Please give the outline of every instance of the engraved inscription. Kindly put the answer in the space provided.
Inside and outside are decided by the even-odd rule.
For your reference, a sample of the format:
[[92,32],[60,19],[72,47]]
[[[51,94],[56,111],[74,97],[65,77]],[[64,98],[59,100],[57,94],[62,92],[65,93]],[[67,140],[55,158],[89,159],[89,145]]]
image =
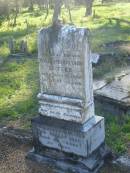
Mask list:
[[74,153],[78,155],[85,156],[85,157],[89,155],[91,153],[103,143],[105,138],[104,122],[104,118],[96,116],[91,119],[86,123],[85,123],[83,128],[81,128],[81,129],[75,126],[69,127],[65,124],[67,123],[61,123],[61,125],[59,128],[58,123],[53,123],[55,124],[51,126],[50,124],[53,124],[52,121],[48,124],[48,120],[46,123],[46,119],[43,125],[37,124],[37,133],[39,141],[42,144],[40,145],[46,146],[52,148],[59,149],[59,150],[71,153]]
[[61,130],[52,128],[48,128],[47,126],[43,128],[40,128],[38,129],[40,142],[46,145],[46,144],[51,146],[49,147],[55,147],[53,146],[59,147],[60,150],[63,146],[65,150],[68,149],[66,150],[71,150],[71,146],[73,148],[78,148],[78,149],[82,147],[83,145],[83,136],[77,133],[78,134],[74,136],[70,131],[67,131],[63,132],[61,128]]
[[[70,55],[67,56],[69,57],[62,57],[61,61],[60,59],[61,57],[54,56],[50,56],[51,62],[45,57],[45,58],[42,64],[41,65],[41,81],[43,88],[43,90],[47,92],[52,94],[56,93],[58,94],[59,92],[63,94],[61,95],[68,95],[68,96],[72,95],[74,96],[83,97],[83,96],[81,91],[83,91],[83,76],[82,72],[83,66],[83,62],[79,59],[81,59],[79,55],[78,57],[76,56],[74,57]],[[53,88],[53,92],[52,90]],[[63,60],[64,59],[66,60]]]
[[54,95],[58,95],[77,98],[84,98],[85,96],[85,74],[84,70],[86,59],[85,61],[85,57],[84,48],[87,43],[85,34],[86,30],[84,29],[77,29],[73,26],[65,26],[67,27],[62,27],[59,31],[54,34],[54,33],[53,29],[44,30],[40,36],[39,40],[40,54],[39,52],[40,70],[41,92],[44,93],[48,93]]
[[40,113],[44,115],[52,116],[56,115],[57,118],[59,118],[63,116],[67,119],[69,118],[70,120],[70,116],[73,120],[73,118],[79,120],[80,122],[82,109],[77,107],[66,105],[51,103],[47,103],[42,101],[40,102],[41,106],[39,110],[39,114]]

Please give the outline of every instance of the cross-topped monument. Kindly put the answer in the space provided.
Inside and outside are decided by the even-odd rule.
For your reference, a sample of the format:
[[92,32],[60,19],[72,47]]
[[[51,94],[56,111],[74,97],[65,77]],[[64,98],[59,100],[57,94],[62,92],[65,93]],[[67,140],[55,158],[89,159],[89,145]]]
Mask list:
[[[40,92],[38,96],[40,106],[39,111],[40,116],[32,120],[34,143],[34,152],[29,154],[31,157],[40,155],[43,160],[50,159],[57,168],[62,168],[63,163],[64,161],[65,169],[72,168],[76,171],[86,172],[87,173],[91,170],[96,169],[101,165],[101,149],[102,151],[105,138],[104,121],[104,117],[95,116],[94,108],[93,93],[92,66],[90,56],[89,35],[89,30],[82,28],[77,28],[74,26],[64,26],[60,25],[55,25],[45,29],[40,30],[38,40],[38,52],[40,75]],[[71,164],[72,159],[78,165]],[[80,167],[81,162],[83,166]],[[70,163],[68,163],[69,159]]]

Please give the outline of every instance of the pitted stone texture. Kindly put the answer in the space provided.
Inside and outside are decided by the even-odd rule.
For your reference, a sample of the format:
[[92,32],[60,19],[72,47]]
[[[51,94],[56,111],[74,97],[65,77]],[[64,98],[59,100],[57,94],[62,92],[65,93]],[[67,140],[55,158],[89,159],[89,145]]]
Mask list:
[[[40,114],[47,116],[56,118],[61,119],[83,123],[93,116],[94,116],[93,90],[92,83],[92,73],[91,56],[88,41],[88,30],[81,28],[77,28],[74,26],[58,26],[56,27],[50,27],[46,29],[42,29],[39,33],[38,45],[38,49],[40,69],[40,80],[41,90],[40,104],[41,106],[39,110]],[[65,104],[61,102],[57,104],[57,100],[55,96],[58,96],[58,100],[63,100],[66,98],[69,100]],[[74,104],[76,99],[79,99],[83,103],[80,107]],[[51,95],[49,96],[54,98],[52,100],[48,99],[41,99],[46,94]],[[69,99],[73,101],[73,107],[70,103]]]
[[[40,146],[39,150],[34,149],[29,152],[27,156],[27,158],[39,163],[40,165],[44,165],[50,168],[53,167],[53,170],[56,169],[55,172],[58,173],[67,173],[71,172],[76,173],[98,173],[102,165],[103,167],[104,160],[103,162],[102,150],[104,153],[106,149],[104,145],[101,145],[98,150],[95,151],[92,155],[87,158],[81,157],[73,157],[73,155],[67,155],[67,154],[62,152],[62,154],[57,150],[45,148],[42,149]],[[39,151],[40,149],[40,153]]]
[[[107,98],[113,101],[117,102],[117,104],[120,103],[122,105],[130,106],[130,71],[129,69],[125,72],[127,73],[123,72],[118,75],[115,75],[115,79],[111,82],[107,84],[108,83],[103,83],[105,84],[100,87],[93,87],[95,88],[95,95],[97,96],[101,96],[105,98]],[[97,84],[95,85],[97,86]]]
[[63,152],[75,154],[80,156],[87,157],[93,152],[103,143],[104,143],[105,136],[104,123],[104,118],[97,116],[91,118],[88,122],[83,125],[81,125],[77,123],[67,122],[63,120],[58,120],[51,118],[40,116],[32,121],[34,138],[34,141],[38,141],[43,147],[47,146],[46,147],[57,149]]

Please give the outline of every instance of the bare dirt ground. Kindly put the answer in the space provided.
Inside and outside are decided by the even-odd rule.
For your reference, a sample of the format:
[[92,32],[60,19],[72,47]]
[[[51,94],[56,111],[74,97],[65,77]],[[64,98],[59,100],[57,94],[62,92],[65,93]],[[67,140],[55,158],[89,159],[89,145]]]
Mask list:
[[0,173],[53,173],[53,170],[49,169],[51,168],[44,167],[40,165],[36,164],[33,162],[26,160],[25,157],[27,153],[31,148],[33,146],[22,144],[12,139],[5,137],[1,135],[0,136]]
[[[33,162],[26,159],[25,158],[27,153],[32,147],[32,145],[26,143],[24,144],[14,139],[0,134],[0,173],[56,173],[53,169]],[[102,169],[100,173],[130,173],[130,171],[121,170],[116,168],[111,165],[106,164]]]

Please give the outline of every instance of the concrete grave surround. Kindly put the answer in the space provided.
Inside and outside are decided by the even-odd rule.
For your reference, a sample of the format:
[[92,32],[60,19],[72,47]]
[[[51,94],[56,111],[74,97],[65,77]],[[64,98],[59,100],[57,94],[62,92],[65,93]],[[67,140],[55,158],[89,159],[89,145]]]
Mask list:
[[129,66],[124,69],[123,69],[119,72],[115,73],[112,81],[111,82],[107,82],[107,80],[103,79],[95,81],[94,81],[93,85],[95,98],[95,102],[102,111],[103,113],[108,112],[114,115],[129,114],[130,110],[130,68]]
[[[89,173],[94,170],[98,170],[102,162],[102,157],[104,149],[105,132],[104,125],[104,118],[99,116],[95,116],[94,110],[93,91],[92,68],[91,56],[88,39],[89,33],[87,29],[77,28],[74,26],[65,26],[60,25],[56,26],[52,26],[48,28],[40,30],[38,40],[38,52],[40,75],[40,92],[38,96],[40,106],[39,111],[40,115],[32,120],[32,124],[34,143],[34,151],[29,153],[28,157],[35,160],[46,162],[50,162],[59,168],[63,168],[62,165],[65,165],[65,169],[71,168],[74,170],[82,172]],[[74,163],[78,164],[76,167]]]
[[92,74],[91,55],[88,42],[88,30],[81,28],[77,28],[74,26],[65,26],[61,27],[43,29],[39,32],[38,47],[38,53],[40,68],[40,80],[41,92],[38,96],[40,105],[39,112],[40,114],[61,119],[73,121],[83,123],[85,122],[94,115],[93,91],[92,84]]

